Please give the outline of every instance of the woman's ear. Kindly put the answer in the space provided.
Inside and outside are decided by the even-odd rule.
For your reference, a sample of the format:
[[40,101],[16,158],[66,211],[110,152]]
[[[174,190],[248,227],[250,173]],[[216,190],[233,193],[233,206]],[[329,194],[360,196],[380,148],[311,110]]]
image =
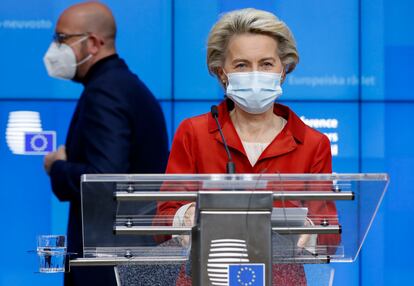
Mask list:
[[283,84],[285,80],[286,76],[286,67],[283,67],[281,78],[281,84]]
[[222,67],[219,67],[217,70],[217,75],[220,81],[223,86],[227,86],[227,77]]

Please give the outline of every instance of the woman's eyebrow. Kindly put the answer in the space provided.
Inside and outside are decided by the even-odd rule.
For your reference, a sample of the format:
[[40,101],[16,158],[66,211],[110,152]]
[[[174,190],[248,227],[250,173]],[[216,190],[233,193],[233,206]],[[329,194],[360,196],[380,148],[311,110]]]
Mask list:
[[268,60],[275,61],[277,60],[273,57],[268,57],[260,59],[260,61],[267,61]]
[[233,59],[232,62],[232,63],[241,62],[250,62],[246,59],[240,58],[235,58],[237,59]]

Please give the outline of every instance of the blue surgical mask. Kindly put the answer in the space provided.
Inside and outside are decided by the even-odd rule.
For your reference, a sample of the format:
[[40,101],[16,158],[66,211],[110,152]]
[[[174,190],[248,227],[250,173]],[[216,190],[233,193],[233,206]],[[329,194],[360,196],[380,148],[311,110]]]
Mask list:
[[281,73],[260,72],[255,71],[253,72],[239,72],[227,74],[228,80],[228,84],[226,90],[226,94],[238,107],[247,112],[253,114],[260,114],[265,112],[273,106],[274,101],[282,95],[281,81],[282,75]]

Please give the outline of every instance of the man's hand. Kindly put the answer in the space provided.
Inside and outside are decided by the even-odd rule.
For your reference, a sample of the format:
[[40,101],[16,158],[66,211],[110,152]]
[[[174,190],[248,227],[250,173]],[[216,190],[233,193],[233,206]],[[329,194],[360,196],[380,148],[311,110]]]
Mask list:
[[48,175],[50,172],[51,167],[56,160],[61,160],[66,161],[67,159],[65,147],[64,145],[61,145],[58,149],[57,151],[47,154],[44,158],[44,168]]

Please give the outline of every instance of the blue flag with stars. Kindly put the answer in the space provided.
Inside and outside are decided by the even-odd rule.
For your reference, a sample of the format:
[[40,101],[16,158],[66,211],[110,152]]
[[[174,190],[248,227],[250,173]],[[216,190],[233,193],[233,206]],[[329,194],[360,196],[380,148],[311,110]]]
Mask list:
[[265,282],[264,275],[264,264],[236,264],[228,266],[228,276],[229,286],[264,286],[264,280]]

